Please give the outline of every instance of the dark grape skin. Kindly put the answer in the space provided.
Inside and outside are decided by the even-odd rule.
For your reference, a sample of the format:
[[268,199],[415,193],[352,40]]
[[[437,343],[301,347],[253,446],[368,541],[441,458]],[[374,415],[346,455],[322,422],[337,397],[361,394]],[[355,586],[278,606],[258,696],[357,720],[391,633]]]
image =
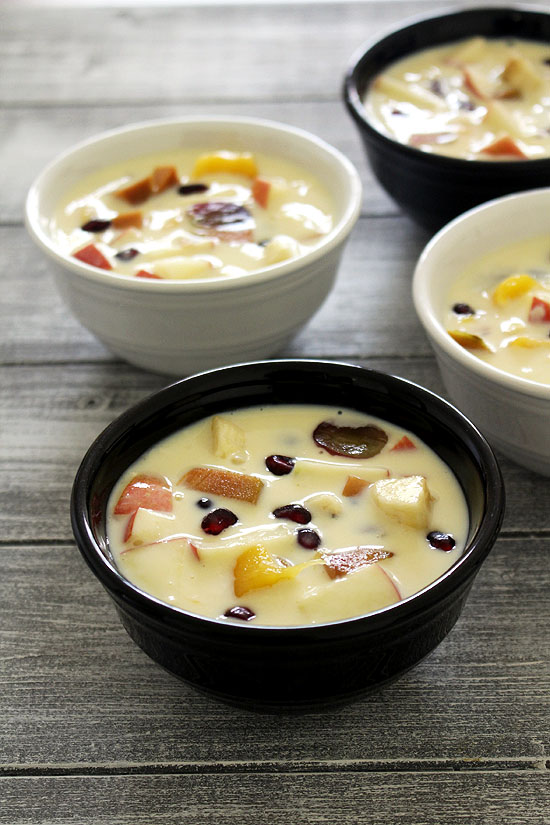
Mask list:
[[256,614],[250,609],[244,606],[234,606],[225,611],[224,616],[228,618],[241,619],[239,620],[248,621],[255,618]]
[[450,534],[437,531],[432,531],[426,536],[428,543],[434,548],[446,552],[453,550],[456,544],[454,537]]
[[118,251],[115,255],[115,259],[116,258],[123,261],[129,261],[136,257],[136,256],[140,254],[138,249],[133,248],[129,248]]
[[206,192],[209,188],[207,184],[201,183],[196,183],[192,184],[184,184],[179,187],[177,191],[181,196],[189,195]]
[[288,474],[292,471],[295,465],[295,459],[288,456],[276,454],[266,457],[265,462],[266,467],[273,475],[280,476]]
[[210,535],[217,535],[229,527],[235,524],[238,520],[237,516],[229,510],[224,508],[219,508],[212,511],[205,516],[201,523],[201,527],[204,532]]
[[209,498],[203,497],[197,501],[197,506],[201,508],[202,509],[206,509],[212,506],[212,502]]
[[287,519],[296,523],[303,524],[308,524],[311,520],[311,514],[304,506],[297,504],[288,504],[275,509],[272,514],[276,518],[280,518]]
[[316,550],[319,546],[321,542],[321,538],[317,532],[311,529],[306,528],[297,531],[297,540],[300,545],[306,549],[311,550]]
[[103,232],[111,226],[111,220],[107,219],[99,219],[91,219],[81,226],[81,230],[92,233]]
[[471,306],[465,303],[455,303],[452,308],[453,312],[458,315],[475,315],[475,310]]

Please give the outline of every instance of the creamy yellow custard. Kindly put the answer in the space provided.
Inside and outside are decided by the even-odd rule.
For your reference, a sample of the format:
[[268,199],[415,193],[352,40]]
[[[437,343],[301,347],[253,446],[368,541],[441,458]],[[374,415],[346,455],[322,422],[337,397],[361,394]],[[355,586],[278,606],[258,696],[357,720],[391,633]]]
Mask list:
[[133,277],[157,279],[204,279],[245,275],[280,262],[303,255],[320,244],[333,227],[333,203],[330,195],[316,178],[304,169],[281,158],[255,153],[233,153],[222,148],[201,154],[195,150],[181,149],[134,158],[98,171],[82,179],[60,202],[51,221],[51,235],[61,251],[91,265]]
[[143,590],[168,603],[207,617],[228,621],[275,626],[312,624],[358,616],[395,603],[434,581],[458,559],[463,551],[468,529],[467,506],[459,484],[445,463],[412,433],[358,412],[318,406],[287,405],[242,409],[196,422],[155,446],[126,471],[113,490],[108,509],[108,542],[121,573]]
[[545,235],[507,245],[476,260],[460,275],[450,289],[444,323],[450,335],[459,343],[481,359],[503,371],[546,385],[550,384],[550,236]]
[[396,62],[373,80],[364,98],[364,105],[370,122],[376,129],[402,143],[428,152],[459,158],[479,160],[510,160],[543,158],[550,156],[550,44],[513,38],[495,38],[475,37],[418,52]]

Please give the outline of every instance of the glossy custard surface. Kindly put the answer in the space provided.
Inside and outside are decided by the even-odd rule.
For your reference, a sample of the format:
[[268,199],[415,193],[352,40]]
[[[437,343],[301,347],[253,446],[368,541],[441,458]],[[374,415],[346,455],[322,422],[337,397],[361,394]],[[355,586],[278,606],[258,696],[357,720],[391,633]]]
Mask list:
[[360,615],[394,603],[418,591],[445,572],[461,556],[468,529],[467,505],[457,480],[444,463],[413,434],[358,412],[330,407],[285,405],[239,410],[199,421],[158,444],[127,470],[114,489],[109,503],[108,536],[115,560],[122,573],[137,586],[164,601],[193,612],[225,621],[274,626],[312,624]]
[[481,359],[506,372],[546,385],[550,384],[550,236],[544,235],[505,246],[476,260],[457,278],[449,293],[444,323],[449,333],[457,342]]
[[550,44],[518,39],[490,39],[476,37],[418,52],[395,63],[373,80],[363,101],[371,124],[380,131],[400,142],[428,152],[459,158],[490,161],[499,160],[537,159],[550,156]]
[[250,153],[235,153],[222,148],[203,153],[186,149],[134,158],[91,174],[71,189],[59,204],[50,226],[51,235],[61,251],[91,265],[133,277],[157,279],[206,279],[245,275],[274,264],[303,255],[320,244],[333,225],[333,205],[330,195],[312,174],[282,158]]

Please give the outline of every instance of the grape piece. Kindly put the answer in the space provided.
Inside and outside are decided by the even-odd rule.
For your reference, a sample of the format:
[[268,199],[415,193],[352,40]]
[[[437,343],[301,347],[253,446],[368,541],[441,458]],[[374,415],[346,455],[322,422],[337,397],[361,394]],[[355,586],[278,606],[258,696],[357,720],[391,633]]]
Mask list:
[[338,426],[327,421],[323,421],[316,428],[313,434],[313,438],[316,444],[326,450],[329,454],[357,458],[369,458],[378,454],[388,442],[388,434],[376,425],[370,424],[358,427]]

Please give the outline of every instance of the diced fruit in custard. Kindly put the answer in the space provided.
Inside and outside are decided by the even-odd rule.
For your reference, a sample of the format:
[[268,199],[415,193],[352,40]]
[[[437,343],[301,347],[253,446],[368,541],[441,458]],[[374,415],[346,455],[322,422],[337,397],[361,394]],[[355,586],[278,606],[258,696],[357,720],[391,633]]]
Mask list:
[[219,173],[240,174],[248,177],[255,178],[258,173],[257,164],[252,154],[248,153],[238,153],[227,151],[222,151],[201,155],[197,160],[193,169],[192,177],[201,177],[205,175]]
[[388,439],[387,433],[375,425],[371,424],[357,427],[339,426],[327,421],[323,421],[316,428],[313,434],[313,439],[317,445],[326,450],[329,454],[357,458],[369,458],[378,454],[386,444]]
[[486,74],[476,67],[470,65],[465,68],[463,72],[463,82],[466,89],[480,99],[484,99],[492,95],[494,84]]
[[498,156],[511,156],[523,159],[527,159],[527,156],[513,138],[507,135],[493,141],[488,145],[481,149],[481,153]]
[[137,205],[142,203],[148,199],[152,194],[151,179],[152,178],[148,177],[131,184],[115,192],[115,196],[124,200],[133,205]]
[[330,578],[338,578],[355,571],[367,565],[375,563],[383,559],[389,558],[395,555],[390,551],[386,550],[381,546],[358,546],[320,554],[325,564],[326,571]]
[[407,450],[416,449],[416,446],[412,440],[408,436],[404,435],[391,449],[391,451],[400,451]]
[[310,528],[302,528],[297,531],[297,540],[299,545],[308,550],[315,550],[321,545],[321,538],[317,531]]
[[247,238],[250,234],[254,225],[251,214],[245,206],[231,201],[208,201],[195,203],[185,211],[194,226],[198,231],[207,234],[220,236],[224,239],[235,237],[244,232]]
[[295,459],[288,456],[277,454],[272,454],[274,455],[267,456],[265,460],[266,467],[273,475],[280,476],[286,475],[293,471],[295,463]]
[[244,621],[248,621],[255,618],[256,614],[249,608],[245,606],[234,606],[224,611],[224,617],[238,619]]
[[408,526],[416,528],[425,528],[428,523],[432,499],[426,479],[422,476],[417,475],[398,478],[390,478],[377,481],[371,487],[373,499],[379,508],[390,517]]
[[154,279],[161,279],[161,276],[157,274],[149,272],[148,270],[141,269],[135,273],[135,277],[141,278]]
[[[300,489],[315,491],[314,490],[344,487],[347,478],[350,474],[350,463],[340,463],[311,459],[297,459],[293,473],[297,484]],[[376,466],[361,466],[354,475],[368,484],[381,478],[386,478],[389,474],[387,468]]]
[[275,518],[286,519],[299,524],[308,524],[311,520],[311,514],[304,506],[297,504],[288,504],[279,507],[273,510],[272,514]]
[[202,257],[195,255],[188,256],[184,255],[179,256],[175,255],[172,257],[168,257],[155,260],[155,269],[158,275],[166,279],[190,279],[210,276],[214,271],[212,263],[208,258]]
[[540,285],[536,279],[529,275],[524,273],[510,275],[497,285],[492,294],[492,300],[498,306],[503,306],[509,301],[517,298]]
[[534,323],[550,322],[550,304],[546,301],[536,297],[533,297],[528,317],[529,322]]
[[130,514],[139,508],[164,512],[171,512],[173,505],[171,485],[167,479],[160,476],[145,474],[138,474],[125,487],[114,509],[114,514]]
[[447,62],[452,64],[471,63],[481,58],[486,52],[487,46],[485,38],[479,36],[475,36],[460,44],[451,55]]
[[182,184],[178,189],[178,194],[185,196],[207,192],[209,188],[208,184],[198,183],[192,183]]
[[89,244],[72,255],[79,260],[92,266],[108,270],[111,270],[112,268],[109,262],[97,247],[93,244]]
[[238,517],[231,511],[225,508],[217,508],[206,515],[201,522],[201,527],[204,532],[210,535],[218,535],[224,530],[237,523]]
[[211,427],[213,453],[222,458],[227,458],[236,454],[243,454],[246,447],[246,435],[243,429],[226,417],[216,415],[212,418]]
[[154,168],[151,178],[151,190],[153,194],[159,194],[163,192],[167,189],[178,184],[179,180],[176,168],[173,166],[162,166]]
[[267,208],[271,186],[270,182],[264,179],[258,177],[253,182],[251,190],[254,199],[263,209]]
[[345,485],[342,491],[342,495],[345,497],[353,497],[359,494],[364,488],[368,486],[371,482],[353,475],[348,475]]
[[507,63],[502,73],[502,78],[505,82],[518,89],[525,92],[539,88],[542,82],[542,78],[540,73],[533,62],[525,57],[518,55],[511,58]]
[[160,540],[164,537],[169,536],[171,532],[171,523],[174,519],[174,514],[170,511],[161,511],[140,507],[133,512],[128,522],[124,540],[127,541],[131,538],[135,545],[140,545],[149,544]]
[[273,556],[262,546],[255,546],[247,549],[238,556],[234,569],[234,594],[239,597],[252,590],[272,586],[280,581],[293,579],[302,570],[312,562],[306,562],[299,565],[287,566],[280,560]]
[[308,619],[314,621],[335,621],[353,616],[359,616],[391,605],[402,599],[392,579],[383,568],[381,563],[367,565],[348,576],[343,576],[306,590],[305,594],[298,602],[300,608]]
[[99,219],[95,218],[88,221],[81,226],[81,230],[92,233],[99,233],[104,231],[110,227],[112,223],[112,219]]
[[434,93],[418,84],[411,84],[397,78],[394,78],[387,74],[380,74],[374,81],[373,87],[382,94],[387,96],[393,101],[411,103],[424,109],[428,109],[436,111],[442,111],[446,105],[444,101]]
[[466,349],[471,350],[479,349],[482,350],[488,350],[489,348],[483,339],[479,336],[475,334],[462,331],[463,330],[448,330],[448,334],[459,344]]
[[336,494],[328,492],[321,492],[308,497],[307,502],[309,508],[313,509],[315,514],[320,514],[329,516],[332,518],[338,517],[342,513],[343,507],[341,499]]
[[121,213],[114,217],[111,221],[112,227],[119,229],[124,229],[130,227],[142,228],[143,216],[141,210],[135,210],[131,212]]
[[458,302],[453,305],[452,309],[455,314],[463,316],[468,315],[475,315],[475,311],[468,303]]
[[264,258],[266,265],[270,265],[299,256],[301,250],[299,242],[295,239],[287,235],[276,235],[265,244],[265,254]]
[[456,542],[454,538],[451,534],[438,531],[432,531],[426,535],[427,540],[432,547],[446,552],[450,552],[456,546]]
[[530,349],[542,347],[550,347],[550,340],[538,339],[527,336],[517,336],[509,341],[507,345],[509,347],[516,347]]
[[131,247],[121,250],[115,254],[115,258],[125,262],[131,260],[135,257],[140,254],[138,250],[134,248]]
[[265,483],[260,478],[223,469],[199,467],[195,467],[188,471],[179,482],[193,489],[206,493],[242,500],[255,504]]

